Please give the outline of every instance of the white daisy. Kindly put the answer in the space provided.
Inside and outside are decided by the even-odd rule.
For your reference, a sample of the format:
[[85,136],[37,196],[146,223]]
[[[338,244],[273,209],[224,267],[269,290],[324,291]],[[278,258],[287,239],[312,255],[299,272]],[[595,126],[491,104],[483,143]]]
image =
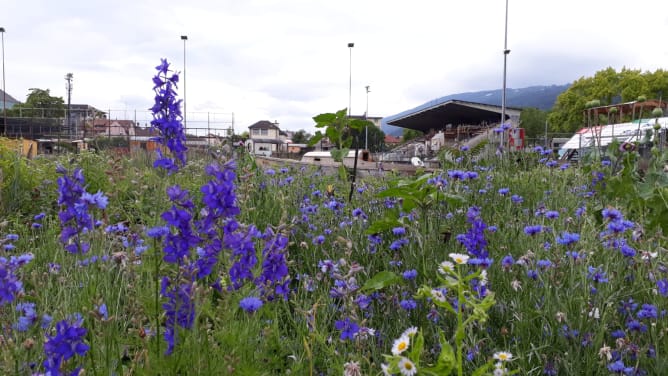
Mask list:
[[454,265],[452,262],[448,261],[444,261],[440,263],[438,270],[441,274],[448,274],[453,272],[454,270]]
[[402,353],[407,350],[410,344],[410,338],[406,335],[402,335],[401,337],[394,341],[393,345],[391,350],[393,355],[398,355]]
[[409,328],[405,330],[402,334],[402,336],[405,336],[412,337],[416,334],[418,330],[417,327],[409,327]]
[[496,360],[500,360],[498,361],[504,362],[512,360],[513,355],[511,354],[513,353],[501,351],[494,354],[493,357]]
[[454,253],[450,253],[449,256],[456,264],[466,264],[468,261],[470,257],[470,256],[464,254]]
[[411,376],[417,374],[417,369],[415,365],[410,359],[403,357],[402,358],[398,364],[401,374],[405,376]]

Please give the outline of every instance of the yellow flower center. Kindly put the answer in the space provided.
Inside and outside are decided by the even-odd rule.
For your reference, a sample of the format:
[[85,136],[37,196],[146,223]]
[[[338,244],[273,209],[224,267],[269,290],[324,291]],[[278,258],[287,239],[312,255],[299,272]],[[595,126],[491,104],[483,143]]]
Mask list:
[[413,366],[412,364],[407,362],[407,364],[406,362],[404,366],[405,368],[406,369],[411,370]]
[[407,348],[407,344],[404,342],[400,342],[402,343],[399,343],[397,347],[399,351],[402,351],[406,349]]

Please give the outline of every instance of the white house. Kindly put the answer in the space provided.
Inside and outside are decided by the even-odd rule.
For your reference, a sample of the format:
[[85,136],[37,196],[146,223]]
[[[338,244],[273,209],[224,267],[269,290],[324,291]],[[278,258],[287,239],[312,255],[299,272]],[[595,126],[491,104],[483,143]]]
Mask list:
[[245,142],[245,146],[248,151],[253,154],[259,154],[269,156],[274,152],[287,151],[287,145],[285,141],[285,137],[281,137],[281,132],[277,122],[272,123],[272,122],[265,120],[257,122],[249,127],[249,134],[250,138]]

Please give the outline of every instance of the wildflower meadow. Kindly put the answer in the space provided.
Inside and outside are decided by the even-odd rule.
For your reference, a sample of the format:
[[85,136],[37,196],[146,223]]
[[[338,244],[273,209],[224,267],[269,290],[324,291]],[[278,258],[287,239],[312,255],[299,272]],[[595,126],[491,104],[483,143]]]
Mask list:
[[0,374],[31,375],[529,375],[659,375],[668,374],[668,268],[668,177],[663,167],[668,155],[656,146],[648,158],[619,143],[572,166],[557,162],[554,152],[539,147],[522,153],[482,156],[479,149],[451,149],[442,159],[442,169],[406,177],[390,172],[356,179],[353,186],[339,175],[324,174],[316,168],[285,166],[262,170],[242,148],[225,157],[214,153],[191,156],[186,148],[178,95],[178,76],[163,59],[153,80],[156,97],[152,126],[161,132],[158,141],[164,146],[159,156],[139,151],[126,158],[98,152],[24,159],[9,150],[0,150]]

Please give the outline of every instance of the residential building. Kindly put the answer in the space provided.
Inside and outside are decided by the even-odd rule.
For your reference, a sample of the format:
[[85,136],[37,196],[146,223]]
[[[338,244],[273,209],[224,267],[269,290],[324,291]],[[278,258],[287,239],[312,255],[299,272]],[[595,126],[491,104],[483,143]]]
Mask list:
[[287,151],[287,134],[281,131],[277,122],[272,123],[272,122],[265,120],[261,120],[248,127],[250,138],[245,142],[245,146],[248,151],[253,154],[259,154],[269,156],[273,153],[278,152],[283,152]]

